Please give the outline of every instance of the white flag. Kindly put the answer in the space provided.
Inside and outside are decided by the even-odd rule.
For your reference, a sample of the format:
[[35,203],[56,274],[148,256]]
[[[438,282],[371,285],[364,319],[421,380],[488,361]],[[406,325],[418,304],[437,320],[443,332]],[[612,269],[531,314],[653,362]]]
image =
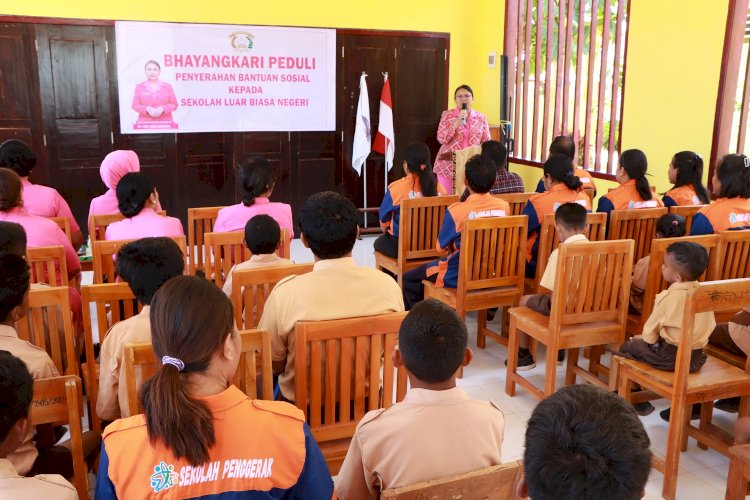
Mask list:
[[371,151],[371,131],[370,116],[369,99],[366,81],[366,76],[363,72],[360,79],[360,91],[356,117],[357,117],[352,151],[352,167],[361,175],[363,166]]
[[386,73],[384,80],[384,84],[381,95],[380,103],[378,132],[373,146],[373,150],[382,154],[385,156],[386,171],[392,169],[395,150],[395,136],[393,120],[392,104],[390,86]]

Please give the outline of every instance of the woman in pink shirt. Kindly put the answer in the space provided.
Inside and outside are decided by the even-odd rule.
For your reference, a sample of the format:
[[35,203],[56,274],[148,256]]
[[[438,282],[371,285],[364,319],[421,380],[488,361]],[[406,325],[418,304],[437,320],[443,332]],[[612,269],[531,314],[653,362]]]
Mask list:
[[162,216],[156,213],[155,208],[158,204],[158,193],[145,173],[135,172],[124,175],[118,183],[116,189],[119,210],[126,219],[110,224],[107,228],[105,234],[105,240],[123,240],[138,239],[146,237],[169,237],[184,236],[184,230],[179,219],[172,217]]
[[276,179],[273,167],[266,159],[256,158],[245,162],[239,166],[238,174],[244,193],[242,203],[224,208],[219,211],[213,230],[217,232],[226,232],[243,230],[248,220],[256,215],[263,214],[269,215],[278,222],[280,227],[289,229],[290,237],[294,237],[291,206],[284,203],[270,202],[269,198],[273,191]]
[[43,217],[66,217],[70,223],[72,242],[74,248],[79,248],[83,241],[81,229],[76,221],[66,200],[53,188],[41,185],[33,184],[28,180],[31,170],[35,167],[37,158],[27,145],[21,141],[11,139],[0,144],[0,167],[12,169],[21,179],[23,190],[23,205],[28,213]]
[[161,70],[159,64],[152,59],[145,64],[145,72],[148,80],[140,83],[136,86],[131,108],[138,113],[138,122],[173,122],[172,112],[177,108],[177,103],[174,91],[170,84],[159,80]]
[[29,213],[23,205],[23,186],[20,177],[10,169],[0,168],[0,220],[17,223],[23,227],[27,236],[27,246],[32,248],[39,247],[61,245],[64,249],[69,281],[80,274],[80,264],[77,254],[68,238],[55,222],[43,217]]

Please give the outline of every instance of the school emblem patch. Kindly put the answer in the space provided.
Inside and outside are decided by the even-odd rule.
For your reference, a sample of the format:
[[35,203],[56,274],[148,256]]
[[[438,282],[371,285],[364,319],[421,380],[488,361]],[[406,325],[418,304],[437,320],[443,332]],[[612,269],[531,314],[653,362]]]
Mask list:
[[174,469],[174,465],[167,465],[163,460],[159,464],[154,467],[154,474],[151,475],[150,480],[150,484],[155,493],[171,488],[179,482],[179,473],[176,473]]

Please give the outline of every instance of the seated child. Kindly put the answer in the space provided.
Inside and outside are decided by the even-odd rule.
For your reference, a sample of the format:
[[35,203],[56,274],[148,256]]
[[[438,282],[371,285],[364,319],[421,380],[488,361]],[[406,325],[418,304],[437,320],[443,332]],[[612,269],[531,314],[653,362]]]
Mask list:
[[[633,275],[631,289],[630,304],[631,308],[641,314],[643,307],[643,298],[647,284],[650,255],[646,255],[637,262],[633,269]],[[679,215],[673,214],[665,214],[656,221],[656,238],[669,238],[685,236],[686,230],[685,219]]]
[[[14,324],[26,316],[28,311],[29,267],[24,259],[14,254],[0,255],[0,350],[5,350],[22,360],[28,367],[34,379],[48,378],[58,376],[58,372],[52,360],[46,351],[18,337]],[[20,475],[48,474],[60,474],[70,479],[73,475],[72,459],[69,440],[46,450],[38,450],[33,441],[35,428],[29,428],[25,437],[21,443],[7,458]],[[89,431],[83,433],[83,452],[90,466],[96,459],[101,439],[96,433]]]
[[[566,244],[589,241],[585,235],[588,229],[586,208],[577,203],[569,202],[561,205],[555,212],[555,226],[558,239],[561,243]],[[556,248],[550,255],[547,265],[540,281],[541,286],[551,291],[550,295],[542,294],[524,295],[519,302],[519,307],[527,307],[546,316],[550,315],[552,296],[554,292],[558,252]],[[532,369],[536,366],[534,358],[528,349],[529,339],[528,335],[519,331],[518,371],[523,371]],[[558,354],[558,361],[562,361],[565,352],[561,350]]]
[[467,346],[467,331],[465,325],[452,308],[434,299],[429,299],[416,304],[403,321],[399,333],[399,345],[393,356],[395,365],[405,367],[411,386],[403,401],[389,407],[368,412],[358,426],[336,481],[336,491],[339,499],[377,499],[383,490],[502,464],[501,447],[504,431],[504,416],[491,402],[472,400],[456,383],[457,370],[471,362],[473,352]]
[[[698,286],[697,280],[706,269],[709,255],[703,246],[692,242],[675,242],[667,248],[662,269],[662,274],[665,281],[670,284],[669,288],[656,296],[653,311],[644,325],[642,335],[634,336],[623,344],[618,355],[643,362],[657,369],[674,372],[681,332],[685,302],[689,291]],[[702,367],[708,357],[701,349],[707,344],[708,339],[716,324],[713,312],[695,314],[693,336],[691,347],[692,351],[689,372],[695,372]],[[643,416],[650,414],[654,408],[649,402],[635,404],[637,412]]]
[[99,387],[96,408],[97,415],[104,421],[109,421],[130,416],[128,409],[127,388],[125,381],[124,348],[127,343],[151,342],[150,304],[152,297],[159,288],[171,278],[182,275],[184,268],[184,259],[181,249],[172,239],[165,237],[154,237],[136,240],[125,245],[118,251],[116,262],[117,272],[124,279],[143,308],[139,314],[113,325],[102,342],[100,357]]
[[19,475],[13,465],[7,457],[23,443],[30,429],[29,413],[33,392],[33,378],[24,362],[7,351],[0,350],[0,406],[3,410],[0,414],[0,495],[4,498],[44,498],[66,500],[77,500],[78,496],[74,487],[62,477],[58,475],[41,475],[33,477],[23,477]]
[[261,214],[249,219],[245,225],[245,244],[252,254],[249,260],[233,266],[227,275],[223,290],[226,295],[231,299],[232,293],[232,276],[235,271],[268,267],[273,267],[294,264],[291,260],[279,257],[275,252],[279,249],[281,240],[281,231],[279,223],[269,215]]
[[537,405],[527,423],[523,461],[524,477],[517,486],[516,493],[523,498],[529,497],[535,500],[554,500],[590,498],[613,498],[625,500],[637,500],[643,497],[651,466],[650,439],[641,421],[626,401],[602,388],[584,384],[563,387]]

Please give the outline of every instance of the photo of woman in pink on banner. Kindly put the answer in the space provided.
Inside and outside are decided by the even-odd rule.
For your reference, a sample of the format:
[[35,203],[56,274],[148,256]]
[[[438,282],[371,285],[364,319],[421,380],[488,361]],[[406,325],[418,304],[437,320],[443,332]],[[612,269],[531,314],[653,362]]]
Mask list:
[[178,124],[173,121],[172,113],[177,107],[177,100],[173,89],[171,85],[159,79],[161,68],[158,62],[150,59],[145,65],[145,72],[147,80],[136,85],[135,92],[132,103],[132,109],[138,113],[138,119],[134,125],[134,129],[178,129]]

